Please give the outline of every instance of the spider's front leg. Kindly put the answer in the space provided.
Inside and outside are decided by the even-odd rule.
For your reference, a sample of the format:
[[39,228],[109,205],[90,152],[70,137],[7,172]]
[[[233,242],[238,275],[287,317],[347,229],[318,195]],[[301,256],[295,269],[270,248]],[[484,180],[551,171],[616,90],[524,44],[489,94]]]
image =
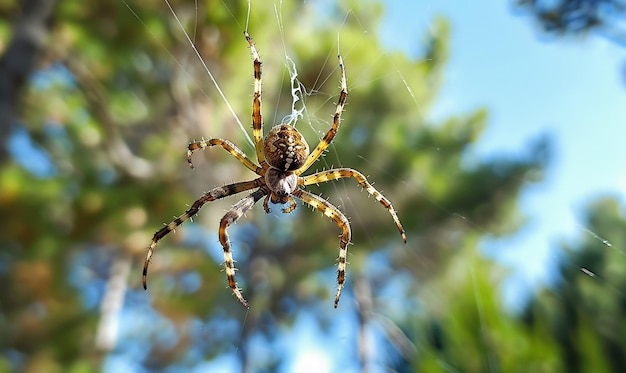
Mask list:
[[335,113],[333,117],[333,122],[331,127],[312,152],[308,156],[304,164],[295,172],[299,175],[308,170],[311,165],[319,158],[332,142],[339,129],[341,119],[348,93],[344,64],[341,55],[338,55],[339,66],[341,77],[341,88],[337,104]]
[[253,129],[253,135],[257,159],[261,166],[263,166],[265,162],[265,156],[263,153],[263,145],[262,126],[263,122],[262,117],[262,63],[260,57],[253,41],[247,31],[244,31],[244,35],[249,45],[252,54],[253,60],[254,81],[252,121]]
[[265,190],[261,188],[252,193],[235,204],[224,216],[220,221],[219,234],[219,240],[223,248],[224,254],[224,264],[228,282],[228,286],[232,289],[233,293],[244,307],[249,308],[249,306],[235,280],[235,274],[236,270],[233,257],[230,243],[227,231],[227,228],[239,218],[266,194]]

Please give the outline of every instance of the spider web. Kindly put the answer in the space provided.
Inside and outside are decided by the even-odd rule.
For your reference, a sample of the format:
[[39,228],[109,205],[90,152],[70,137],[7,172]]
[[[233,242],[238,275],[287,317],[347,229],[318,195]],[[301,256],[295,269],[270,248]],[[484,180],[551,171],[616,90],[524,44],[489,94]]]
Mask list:
[[[281,3],[273,4],[275,17],[275,27],[278,27],[283,43],[282,47],[283,51],[284,69],[287,73],[291,96],[282,99],[290,101],[290,112],[278,120],[279,113],[275,112],[271,123],[305,123],[311,133],[321,137],[329,127],[330,121],[324,118],[321,109],[309,102],[317,100],[326,103],[332,103],[338,93],[322,88],[327,81],[338,81],[337,70],[332,68],[330,74],[324,72],[328,64],[332,64],[332,57],[336,51],[329,50],[328,57],[320,70],[317,81],[309,89],[299,78],[298,65],[290,55],[289,51],[290,47],[286,42],[285,29],[290,30],[298,26],[283,18],[281,11]],[[389,52],[381,57],[386,59],[389,65],[389,75],[361,78],[367,75],[367,66],[359,65],[359,61],[349,60],[351,47],[345,43],[340,43],[342,24],[337,24],[337,49],[348,62],[349,87],[351,91],[361,85],[365,85],[376,79],[393,79],[401,82],[405,89],[396,94],[409,97],[420,111],[418,94],[413,90],[409,82],[411,77],[406,75],[402,68],[396,66]],[[375,329],[386,329],[388,338],[394,338],[393,343],[401,355],[420,348],[420,342],[411,340],[400,330],[396,330],[390,320],[381,316],[379,320],[368,327],[363,348],[373,355],[372,359],[379,362],[384,361],[384,356],[375,352],[377,347],[381,345],[381,338]],[[238,111],[233,108],[226,93],[222,91],[210,68],[204,61],[194,42],[195,32],[188,34],[178,17],[175,9],[169,1],[164,1],[173,19],[177,22],[197,60],[203,67],[212,82],[211,88],[217,91],[237,124],[244,138],[252,145],[249,133],[238,117]],[[362,208],[370,202],[355,196],[352,183],[341,181],[330,186],[335,194],[334,199],[339,201],[338,206],[350,216],[352,225],[366,225],[366,218]],[[418,194],[436,209],[484,236],[498,237],[498,234],[465,215],[438,203],[435,199],[431,199],[416,186],[414,180],[402,178],[395,180],[407,189]],[[305,336],[307,348],[315,353],[316,361],[320,361],[320,354],[329,354],[328,349],[323,346],[333,340],[305,326],[310,322],[311,315],[304,312],[302,317],[298,319],[293,330],[285,334],[285,340],[298,336]],[[587,267],[571,263],[579,269],[582,274],[611,289],[618,295],[622,294],[623,290],[611,284],[610,280],[599,275]],[[588,235],[600,244],[624,254],[624,250],[611,244],[610,239],[603,238],[601,233],[579,223],[578,230]],[[321,160],[322,168],[331,168],[335,165],[342,165],[342,155],[338,152],[332,143],[325,156]],[[484,301],[479,285],[475,283],[474,294],[479,314],[483,313]],[[357,154],[369,168],[379,167],[375,160],[366,153]],[[374,236],[359,237],[359,245],[368,244],[373,247],[377,241]],[[304,351],[294,351],[302,357],[293,361],[294,366],[307,366]],[[249,2],[248,20],[243,21],[234,19],[233,22],[240,22],[247,29],[250,15],[258,5]],[[337,324],[354,322],[346,314],[332,317]],[[441,148],[436,139],[432,139],[431,147],[417,151],[440,152]],[[445,371],[458,371],[454,366],[443,360],[439,360],[440,367]],[[250,343],[252,350],[261,353],[263,340]],[[345,15],[345,20],[352,18],[359,22],[361,17],[355,12],[351,12]],[[329,270],[326,274],[327,286],[332,287],[334,278]],[[273,215],[290,229],[288,220],[280,214]],[[358,138],[369,134],[361,134],[357,131],[351,135],[358,143]],[[266,115],[272,103],[264,100],[264,110]],[[243,331],[246,322],[245,318],[239,339],[241,345],[244,341]],[[219,247],[215,247],[216,260],[221,262]],[[368,27],[362,23],[363,35],[370,32]],[[359,109],[348,106],[345,115],[350,115],[350,111]],[[425,26],[429,23],[425,15],[421,21]],[[366,43],[369,36],[364,36],[359,42]],[[184,73],[185,67],[176,61]],[[125,2],[129,9],[136,14],[131,6]],[[465,159],[469,158],[471,163],[472,154],[468,154]],[[339,336],[347,331],[339,329]],[[394,178],[394,174],[388,174],[388,178]],[[265,47],[259,45],[261,51]],[[227,4],[221,4],[227,9]],[[137,16],[140,22],[142,17]],[[332,112],[327,110],[324,114]]]

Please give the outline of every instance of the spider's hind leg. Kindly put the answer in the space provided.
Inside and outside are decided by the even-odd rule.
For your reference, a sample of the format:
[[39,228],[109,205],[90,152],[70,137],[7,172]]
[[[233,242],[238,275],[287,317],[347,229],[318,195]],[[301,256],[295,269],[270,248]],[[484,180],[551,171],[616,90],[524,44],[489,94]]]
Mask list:
[[333,220],[342,230],[338,260],[337,281],[337,290],[334,302],[334,307],[337,308],[343,286],[344,286],[347,263],[347,247],[351,240],[351,230],[349,222],[343,213],[327,201],[321,197],[305,191],[301,189],[298,189],[292,193],[293,195],[312,207],[316,209],[326,216]]
[[266,194],[265,189],[259,189],[238,202],[229,210],[227,212],[221,220],[219,230],[219,240],[223,248],[224,254],[224,264],[228,282],[228,286],[232,289],[233,293],[244,307],[249,308],[248,303],[244,297],[235,279],[235,274],[236,270],[233,257],[230,243],[227,231],[227,228],[235,222],[239,218]]
[[143,288],[147,290],[147,277],[149,265],[153,254],[158,242],[164,237],[193,216],[197,214],[203,205],[209,202],[258,187],[260,184],[260,179],[255,180],[235,183],[215,188],[205,193],[202,197],[195,201],[187,211],[159,230],[154,233],[152,240],[149,246],[144,264],[142,275]]

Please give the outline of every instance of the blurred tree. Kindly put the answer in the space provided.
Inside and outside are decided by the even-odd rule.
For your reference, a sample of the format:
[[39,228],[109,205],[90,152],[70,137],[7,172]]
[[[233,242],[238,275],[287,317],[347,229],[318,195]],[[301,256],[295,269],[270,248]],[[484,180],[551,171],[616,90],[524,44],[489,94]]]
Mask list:
[[[626,264],[626,258],[622,248],[626,247],[626,219],[624,215],[624,207],[620,205],[617,199],[606,197],[594,201],[586,210],[587,215],[582,224],[587,229],[589,234],[572,244],[563,244],[564,250],[557,273],[559,282],[554,286],[543,290],[529,303],[524,315],[525,322],[531,330],[544,330],[554,339],[558,358],[562,363],[562,372],[621,372],[626,364],[626,342],[623,337],[626,332],[626,325],[623,315],[626,304],[626,295],[623,291],[626,287],[626,276],[623,269]],[[600,237],[611,237],[610,243]]]
[[529,14],[545,32],[562,36],[587,34],[592,33],[602,36],[621,46],[626,48],[626,30],[623,23],[626,19],[626,3],[622,0],[559,0],[555,1],[537,0],[516,0],[515,5],[518,10],[525,14]]
[[494,270],[493,264],[473,252],[465,251],[451,260],[448,274],[426,285],[431,296],[423,299],[429,303],[429,312],[414,315],[411,335],[415,335],[415,341],[420,358],[412,360],[399,360],[394,368],[398,372],[422,371],[427,372],[544,372],[549,373],[562,371],[563,362],[558,354],[558,344],[548,330],[540,328],[528,328],[514,315],[506,311],[502,305],[498,285],[507,273],[501,270]]
[[[4,115],[0,117],[0,139],[7,139],[12,129],[12,119],[17,108],[19,94],[34,66],[37,55],[44,46],[45,37],[51,25],[51,16],[56,1],[46,0],[28,0],[22,2],[20,15],[15,18],[13,25],[15,31],[7,44],[6,51],[0,59],[0,76],[4,78],[0,80],[0,112]],[[4,161],[7,156],[6,141],[0,141],[0,161]],[[13,9],[16,4],[12,4],[8,8]]]
[[[246,312],[225,287],[216,230],[221,214],[237,198],[210,203],[194,223],[188,223],[162,241],[154,256],[148,294],[140,286],[141,263],[153,232],[212,186],[253,177],[226,153],[215,149],[196,156],[196,171],[187,168],[183,152],[189,139],[226,137],[253,154],[227,105],[219,96],[172,15],[162,1],[89,1],[65,0],[58,3],[50,33],[25,90],[19,95],[19,113],[11,115],[14,128],[7,142],[11,157],[0,165],[0,215],[7,217],[0,227],[0,370],[29,372],[84,371],[163,371],[186,370],[219,357],[237,356],[242,371],[272,371],[290,362],[284,352],[289,329],[305,315],[312,315],[318,329],[328,334],[346,361],[336,364],[366,369],[376,363],[391,364],[397,359],[417,368],[428,361],[415,348],[423,314],[440,313],[443,320],[429,325],[451,325],[443,317],[457,300],[450,288],[456,286],[457,263],[477,264],[477,287],[481,292],[490,273],[499,269],[477,255],[478,242],[484,234],[503,235],[516,231],[521,222],[516,209],[518,193],[525,184],[540,180],[550,149],[543,139],[525,154],[464,162],[464,151],[479,139],[488,115],[482,110],[439,123],[429,123],[424,115],[436,97],[447,55],[448,25],[437,19],[417,61],[385,50],[375,32],[383,9],[378,4],[332,4],[324,10],[302,2],[282,2],[278,13],[286,29],[281,34],[274,8],[254,5],[248,27],[264,62],[264,121],[268,127],[290,112],[291,97],[283,47],[293,59],[306,92],[302,97],[306,110],[299,126],[312,146],[328,126],[338,92],[337,31],[347,72],[350,95],[344,121],[334,144],[316,169],[340,165],[360,169],[392,200],[408,233],[409,244],[403,245],[387,212],[363,194],[352,179],[313,188],[352,216],[354,244],[349,255],[348,283],[338,310],[332,308],[338,228],[322,215],[300,208],[290,215],[264,214],[258,207],[231,229],[240,283],[252,308]],[[242,34],[247,11],[245,2],[173,1],[175,11],[239,117],[249,127],[251,107],[252,62]],[[18,31],[5,21],[20,13],[15,2],[0,2],[2,41]],[[388,356],[367,347],[372,340],[390,347]],[[356,323],[355,334],[341,331]],[[454,361],[464,360],[461,350]]]

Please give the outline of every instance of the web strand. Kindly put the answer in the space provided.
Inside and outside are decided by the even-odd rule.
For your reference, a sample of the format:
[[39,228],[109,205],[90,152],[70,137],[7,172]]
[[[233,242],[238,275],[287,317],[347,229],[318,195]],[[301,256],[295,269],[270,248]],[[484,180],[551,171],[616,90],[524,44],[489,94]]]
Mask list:
[[183,26],[182,23],[168,0],[164,0],[167,6],[186,38],[196,55],[215,87],[220,96],[226,105],[231,114],[244,134],[248,142],[252,146],[254,146],[254,143],[247,132],[244,126],[238,117],[232,106],[229,101],[226,97],[214,76],[199,52],[195,44]]

